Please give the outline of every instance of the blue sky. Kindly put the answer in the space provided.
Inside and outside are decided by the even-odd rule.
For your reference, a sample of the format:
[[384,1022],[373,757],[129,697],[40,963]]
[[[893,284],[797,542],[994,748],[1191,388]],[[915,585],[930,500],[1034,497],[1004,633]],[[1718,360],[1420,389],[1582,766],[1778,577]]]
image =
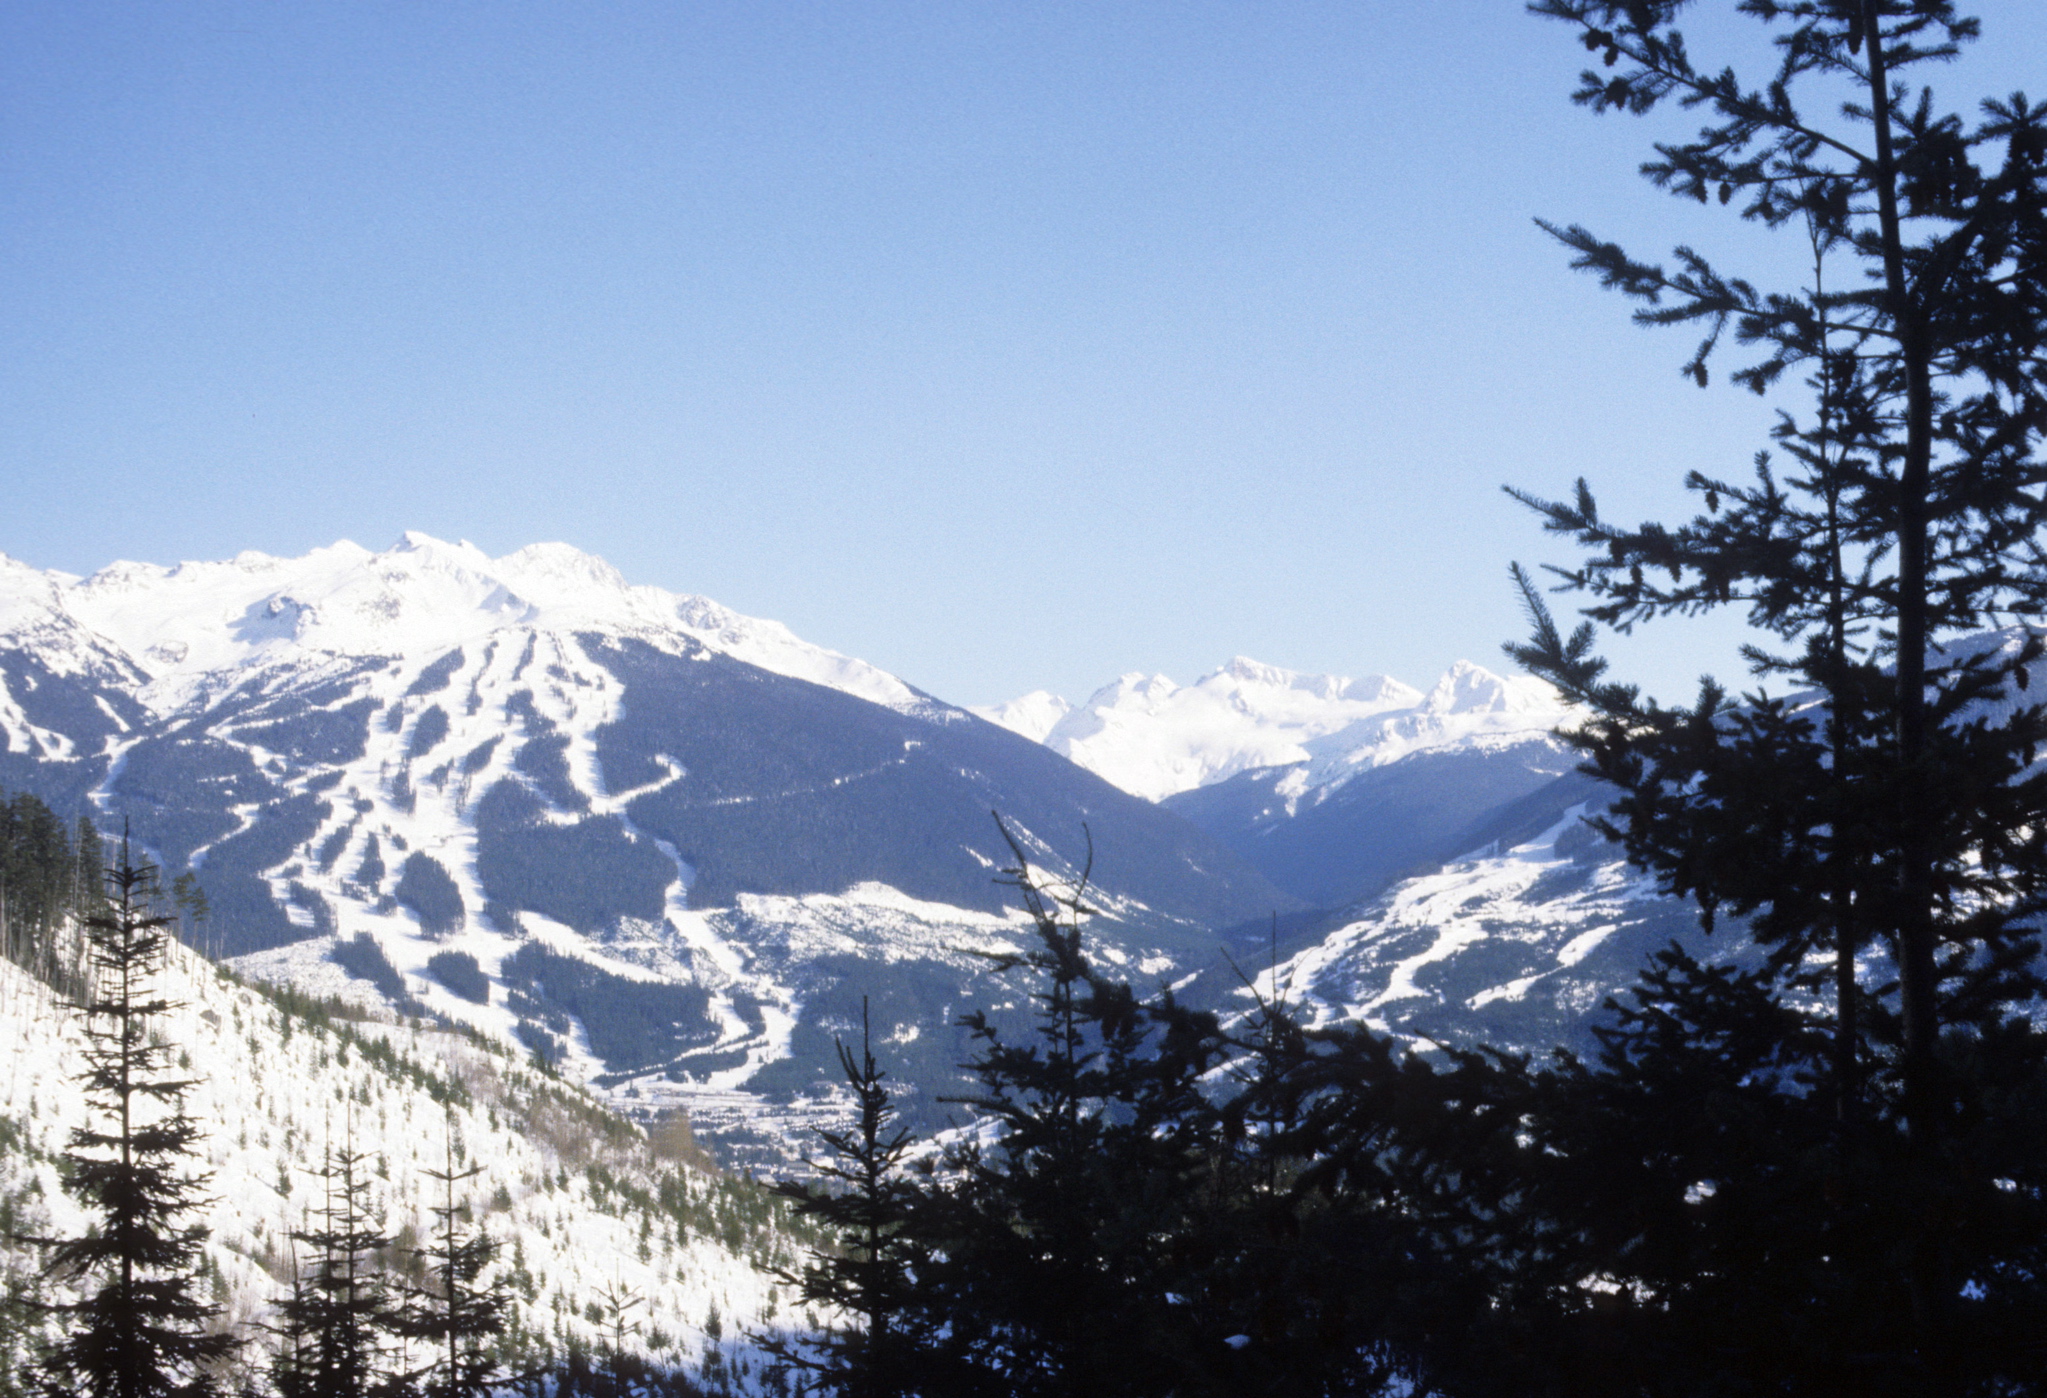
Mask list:
[[[0,11],[0,550],[45,568],[300,551],[344,536],[380,548],[411,527],[501,551],[558,538],[609,558],[632,579],[709,595],[969,703],[1048,686],[1075,698],[1128,668],[1192,678],[1238,653],[1301,669],[1429,679],[1460,656],[1491,664],[1520,627],[1506,564],[1560,557],[1498,486],[1558,492],[1586,473],[1619,515],[1672,510],[1686,468],[1739,472],[1762,440],[1770,405],[1679,380],[1687,342],[1631,327],[1624,306],[1574,274],[1530,220],[1581,221],[1650,253],[1690,240],[1744,269],[1792,266],[1772,240],[1653,192],[1632,173],[1652,139],[1686,125],[1590,117],[1566,101],[1583,50],[1512,0],[1348,0],[1344,3],[450,3],[17,0]],[[1987,40],[1944,81],[1955,96],[2039,88],[2047,18],[2037,0],[1984,0]],[[1628,645],[1621,664],[1673,698],[1705,664],[1726,671],[1731,628],[1669,626]],[[1701,47],[1729,27],[1701,12]]]

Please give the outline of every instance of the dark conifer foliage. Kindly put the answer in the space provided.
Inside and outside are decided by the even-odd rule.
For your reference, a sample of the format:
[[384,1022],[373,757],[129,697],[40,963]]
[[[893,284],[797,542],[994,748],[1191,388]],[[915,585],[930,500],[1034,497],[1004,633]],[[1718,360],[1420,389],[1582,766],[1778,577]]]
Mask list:
[[456,1202],[455,1186],[482,1175],[480,1163],[456,1169],[452,1120],[446,1132],[444,1169],[427,1173],[442,1186],[443,1197],[432,1209],[436,1226],[434,1239],[421,1253],[429,1268],[429,1285],[408,1289],[404,1306],[394,1321],[398,1334],[427,1343],[433,1356],[421,1391],[425,1398],[481,1398],[509,1381],[488,1343],[504,1333],[512,1296],[502,1275],[484,1284],[482,1277],[497,1255],[499,1245],[487,1233],[466,1227],[466,1209]]
[[277,1302],[277,1321],[263,1326],[275,1340],[275,1348],[264,1370],[273,1398],[314,1398],[316,1366],[314,1337],[309,1318],[314,1316],[312,1284],[295,1257],[290,1291]]
[[636,1314],[644,1305],[644,1298],[635,1295],[615,1279],[597,1290],[591,1302],[591,1314],[601,1326],[605,1341],[604,1366],[601,1371],[593,1371],[589,1391],[594,1398],[635,1398],[649,1376],[648,1367],[633,1347],[643,1333],[642,1323]]
[[81,991],[80,969],[60,933],[73,918],[98,908],[105,874],[104,855],[97,832],[87,819],[78,820],[75,837],[67,833],[64,822],[33,794],[23,792],[0,802],[0,953],[67,995]]
[[[1582,740],[1597,771],[1625,791],[1612,823],[1633,856],[1704,907],[1748,914],[1789,967],[1817,949],[1840,957],[1842,1004],[1853,1016],[1852,953],[1871,942],[1895,952],[1905,1072],[1917,1130],[1938,1131],[1938,1033],[2037,989],[2031,929],[2047,902],[2047,779],[2030,770],[2047,723],[2025,686],[2042,641],[2027,629],[2000,648],[1955,641],[2047,605],[2047,466],[2036,453],[2047,411],[2047,114],[2019,96],[1986,101],[1974,121],[1943,113],[1903,75],[1955,57],[1979,29],[1947,2],[1888,0],[1738,6],[1776,30],[1780,68],[1759,86],[1695,64],[1674,22],[1682,5],[1543,0],[1530,8],[1573,24],[1604,68],[1587,72],[1576,99],[1594,109],[1645,112],[1669,100],[1710,114],[1694,141],[1660,147],[1644,173],[1681,197],[1739,203],[1741,216],[1796,235],[1811,249],[1811,285],[1767,293],[1683,248],[1675,270],[1640,262],[1581,228],[1552,229],[1588,271],[1643,303],[1639,321],[1705,328],[1687,371],[1701,381],[1725,331],[1754,352],[1733,379],[1761,394],[1800,369],[1807,407],[1783,412],[1776,435],[1788,464],[1760,455],[1751,480],[1691,475],[1704,511],[1678,527],[1608,523],[1584,483],[1567,502],[1521,496],[1591,553],[1562,583],[1590,595],[1587,625],[1567,640],[1523,580],[1538,631],[1515,655],[1595,711]],[[1692,708],[1666,709],[1605,678],[1592,628],[1739,606],[1762,635],[1748,655],[1758,677],[1787,679],[1806,698],[1756,698],[1737,709],[1710,683]]]
[[852,1325],[806,1341],[769,1337],[768,1350],[801,1374],[806,1385],[853,1398],[897,1398],[917,1391],[917,1358],[931,1346],[932,1335],[913,1331],[912,1280],[917,1253],[910,1213],[920,1194],[903,1161],[914,1141],[897,1123],[885,1072],[874,1059],[864,996],[860,1056],[840,1041],[836,1050],[856,1108],[852,1126],[817,1132],[828,1156],[815,1164],[819,1180],[778,1184],[777,1192],[795,1202],[798,1213],[823,1225],[829,1240],[800,1275],[789,1276],[805,1302],[829,1307],[854,1319]]
[[[1745,919],[1771,957],[1760,977],[1736,978],[1671,957],[1651,971],[1593,1067],[1570,1066],[1536,1080],[1559,1160],[1606,1163],[1600,1213],[1585,1187],[1544,1196],[1612,1285],[1606,1310],[1631,1317],[1612,1373],[1659,1353],[1728,1385],[1844,1385],[1862,1392],[2005,1392],[2041,1381],[2039,1356],[2012,1338],[2015,1317],[2047,1317],[2028,1216],[2043,1182],[1987,1142],[2032,1137],[2042,1058],[2023,1008],[2044,990],[2037,929],[2047,908],[2047,711],[2027,688],[2044,643],[2035,623],[1978,636],[2047,607],[2047,462],[2047,113],[2016,93],[1952,114],[1907,78],[1958,57],[1980,28],[1946,0],[1745,0],[1734,8],[1772,29],[1778,66],[1756,80],[1693,58],[1674,1],[1535,0],[1532,11],[1569,23],[1597,59],[1575,97],[1592,110],[1645,113],[1672,101],[1707,118],[1694,139],[1660,146],[1643,172],[1661,188],[1794,236],[1812,268],[1805,285],[1767,291],[1683,247],[1670,268],[1642,261],[1580,227],[1550,228],[1584,268],[1640,303],[1637,321],[1702,330],[1685,372],[1703,385],[1728,333],[1748,354],[1731,379],[1756,393],[1793,392],[1750,476],[1693,473],[1700,513],[1678,525],[1610,523],[1583,481],[1565,501],[1515,493],[1588,552],[1559,584],[1586,597],[1586,622],[1568,637],[1517,569],[1536,634],[1512,653],[1591,711],[1578,740],[1589,768],[1622,792],[1602,825],[1669,891]],[[1710,680],[1690,707],[1666,708],[1607,678],[1597,634],[1727,606],[1742,608],[1758,637],[1746,655],[1759,688],[1736,704]]]
[[389,1279],[379,1264],[379,1256],[392,1242],[381,1230],[370,1208],[370,1180],[364,1159],[347,1139],[340,1147],[328,1146],[319,1176],[324,1191],[317,1227],[291,1232],[292,1242],[308,1250],[290,1293],[278,1301],[278,1332],[283,1342],[271,1373],[281,1395],[292,1392],[307,1398],[369,1398],[403,1389],[405,1376],[392,1369],[385,1338],[396,1320]]
[[1497,1062],[1483,1054],[1457,1055],[1447,1073],[1358,1025],[1304,1028],[1286,1002],[1283,986],[1257,994],[1257,1009],[1237,1030],[1230,1085],[1217,1113],[1215,1214],[1206,1275],[1199,1278],[1204,1326],[1226,1337],[1226,1351],[1189,1391],[1218,1394],[1377,1393],[1437,1378],[1464,1347],[1498,1273],[1496,1202],[1479,1181],[1499,1169],[1498,1139],[1514,1117],[1496,1108],[1503,1096]]
[[427,936],[440,937],[460,927],[463,923],[464,909],[459,890],[443,866],[424,851],[412,851],[405,860],[394,893],[398,903],[414,911],[419,919],[422,930]]
[[191,1167],[201,1129],[180,1107],[189,1083],[169,1074],[170,1046],[156,1041],[153,1022],[171,1006],[154,991],[153,979],[162,966],[171,918],[149,911],[157,889],[155,868],[133,864],[124,839],[118,862],[106,872],[107,897],[83,920],[92,986],[79,1007],[85,1017],[84,1085],[100,1120],[73,1132],[67,1160],[70,1186],[97,1218],[88,1234],[54,1243],[49,1275],[72,1278],[87,1292],[79,1301],[48,1306],[67,1323],[67,1334],[44,1356],[37,1378],[43,1392],[101,1398],[203,1398],[218,1389],[208,1366],[232,1353],[234,1338],[208,1331],[217,1309],[204,1300],[199,1266],[205,1229],[185,1221],[200,1204],[206,1180]]
[[949,1179],[919,1223],[932,1258],[920,1271],[934,1332],[942,1329],[955,1391],[984,1391],[1021,1394],[1162,1393],[1186,1390],[1193,1376],[1214,1370],[1224,1352],[1223,1337],[1199,1326],[1190,1301],[1210,1192],[1209,1110],[1200,1090],[1201,1076],[1220,1062],[1226,1047],[1213,1016],[1186,1011],[1166,994],[1147,1006],[1124,983],[1100,972],[1085,953],[1081,919],[1088,914],[1086,867],[1070,888],[1049,881],[1032,868],[1021,843],[1003,828],[1016,862],[1006,873],[1031,919],[1032,944],[999,963],[1027,978],[1038,1015],[1031,1038],[1013,1043],[979,1010],[962,1018],[980,1047],[967,1066],[978,1088],[961,1102],[974,1109],[987,1134],[952,1153],[944,1168]]

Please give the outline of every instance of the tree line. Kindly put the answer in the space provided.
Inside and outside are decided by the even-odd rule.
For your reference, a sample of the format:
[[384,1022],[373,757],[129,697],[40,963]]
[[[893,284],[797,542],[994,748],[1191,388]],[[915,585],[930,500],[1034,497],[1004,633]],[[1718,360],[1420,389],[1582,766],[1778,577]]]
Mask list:
[[104,859],[100,836],[90,820],[81,816],[71,828],[33,793],[19,792],[8,798],[0,792],[0,954],[49,983],[76,983],[77,965],[59,966],[59,958],[77,947],[61,935],[72,919],[98,899]]

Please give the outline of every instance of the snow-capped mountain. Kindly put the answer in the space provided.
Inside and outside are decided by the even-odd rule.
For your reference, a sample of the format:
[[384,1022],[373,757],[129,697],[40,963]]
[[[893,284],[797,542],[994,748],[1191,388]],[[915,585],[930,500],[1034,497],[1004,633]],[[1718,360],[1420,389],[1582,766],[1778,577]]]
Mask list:
[[969,706],[970,711],[989,721],[1019,734],[1035,742],[1045,742],[1053,730],[1072,710],[1073,706],[1062,697],[1045,690],[1036,690],[1012,700],[993,706]]
[[1335,676],[1298,674],[1240,657],[1185,688],[1163,675],[1126,674],[1098,690],[1077,708],[1043,690],[977,713],[1044,744],[1129,791],[1152,800],[1225,778],[1241,770],[1306,760],[1308,742],[1378,715],[1412,706],[1422,696],[1399,682],[1378,676],[1355,680]]
[[[347,1145],[366,1160],[373,1225],[397,1240],[396,1265],[432,1234],[441,1187],[426,1172],[475,1163],[482,1171],[457,1185],[472,1222],[500,1243],[499,1258],[482,1280],[509,1279],[513,1295],[512,1340],[525,1359],[602,1346],[603,1332],[586,1310],[606,1286],[629,1289],[651,1359],[691,1370],[712,1392],[770,1393],[752,1331],[814,1327],[777,1271],[800,1261],[804,1246],[783,1209],[751,1182],[710,1174],[679,1124],[643,1131],[576,1087],[540,1073],[521,1055],[457,1033],[406,1026],[387,1012],[346,1019],[309,1000],[284,1001],[232,979],[191,951],[175,946],[160,985],[171,1005],[152,1026],[180,1051],[179,1070],[193,1082],[184,1106],[203,1127],[195,1165],[209,1175],[204,1194],[208,1268],[228,1323],[253,1342],[240,1362],[263,1364],[269,1342],[255,1327],[275,1319],[275,1303],[293,1273],[292,1231],[317,1227],[325,1151]],[[69,1299],[40,1289],[40,1261],[24,1237],[75,1235],[91,1221],[61,1185],[58,1160],[71,1132],[91,1120],[79,1081],[80,1018],[15,963],[0,958],[0,1209],[0,1279],[10,1297],[34,1286],[43,1301]],[[24,1332],[0,1330],[0,1366],[17,1364]]]
[[1569,766],[1550,733],[1572,716],[1548,685],[1535,679],[1500,676],[1468,662],[1458,662],[1426,693],[1381,675],[1361,679],[1291,672],[1240,657],[1188,687],[1161,676],[1125,675],[1048,725],[1064,702],[1042,691],[980,713],[1044,744],[1132,792],[1157,801],[1210,832],[1294,897],[1325,908],[1377,893],[1389,880],[1456,854],[1469,830],[1504,804],[1525,795]]
[[[1706,961],[1749,957],[1753,948],[1735,922],[1708,937],[1689,903],[1664,896],[1582,819],[1608,795],[1593,779],[1571,772],[1502,810],[1474,844],[1436,867],[1393,883],[1377,896],[1294,930],[1279,944],[1276,964],[1259,957],[1258,990],[1283,994],[1312,1022],[1360,1021],[1384,1032],[1445,1044],[1481,1044],[1540,1055],[1557,1045],[1594,1048],[1588,1029],[1605,999],[1633,983],[1654,952],[1676,940]],[[1247,1000],[1250,990],[1210,975],[1206,989],[1217,999]]]
[[974,712],[1049,747],[1128,791],[1156,801],[1249,771],[1283,767],[1295,769],[1287,790],[1293,797],[1420,751],[1514,741],[1544,734],[1570,717],[1549,685],[1527,677],[1503,677],[1461,660],[1425,693],[1390,677],[1303,674],[1239,657],[1184,688],[1164,675],[1124,674],[1076,708],[1042,690]]
[[301,664],[307,655],[376,656],[440,653],[514,628],[571,633],[590,630],[672,644],[682,637],[769,671],[838,689],[879,704],[915,709],[925,699],[896,677],[855,659],[801,641],[779,623],[737,615],[709,599],[630,584],[605,561],[560,543],[535,544],[495,560],[467,542],[449,544],[409,530],[393,548],[377,554],[346,540],[295,559],[246,552],[231,560],[163,566],[122,561],[83,579],[38,571],[0,554],[0,636],[71,624],[121,649],[151,680],[139,696],[158,714],[190,706],[196,694],[234,682],[252,667]]
[[211,905],[207,944],[253,973],[415,1006],[533,1049],[629,1105],[684,1103],[725,1139],[800,1120],[808,1089],[837,1075],[831,1044],[870,994],[878,1027],[901,1044],[910,1108],[953,1081],[962,1049],[951,1019],[1017,923],[1013,894],[995,879],[1013,856],[988,814],[999,809],[1042,872],[1071,875],[1095,850],[1093,902],[1104,911],[1103,948],[1146,976],[1186,975],[1217,956],[1214,931],[1295,904],[1212,836],[1011,733],[925,695],[894,676],[698,598],[629,585],[603,561],[556,544],[499,557],[414,534],[380,554],[344,542],[292,560],[255,555],[168,567],[123,563],[82,579],[0,562],[0,787],[32,791],[59,812],[127,822],[170,874],[194,871]]

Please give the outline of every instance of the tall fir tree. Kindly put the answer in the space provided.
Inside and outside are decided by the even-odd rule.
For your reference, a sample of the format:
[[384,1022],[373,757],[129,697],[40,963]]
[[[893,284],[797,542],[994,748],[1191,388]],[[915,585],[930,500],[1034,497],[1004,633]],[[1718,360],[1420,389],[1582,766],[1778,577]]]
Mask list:
[[106,895],[81,924],[89,950],[90,989],[80,1004],[86,1039],[82,1080],[98,1121],[73,1131],[66,1161],[68,1184],[95,1217],[89,1232],[51,1247],[49,1276],[70,1279],[86,1293],[78,1301],[48,1304],[67,1332],[40,1360],[36,1384],[44,1394],[113,1398],[204,1398],[218,1391],[211,1367],[234,1351],[235,1339],[208,1329],[219,1311],[205,1296],[200,1264],[206,1229],[186,1221],[201,1203],[207,1177],[193,1167],[201,1128],[182,1108],[189,1081],[171,1074],[172,1046],[160,1038],[159,1024],[172,1005],[154,985],[164,966],[169,918],[149,911],[157,886],[154,866],[135,864],[124,835],[117,864],[106,871]]
[[312,1283],[293,1249],[290,1291],[276,1303],[277,1319],[262,1326],[274,1339],[275,1346],[264,1369],[274,1398],[315,1398],[317,1367],[314,1322],[319,1315]]
[[932,1351],[933,1336],[915,1326],[914,1296],[917,1243],[913,1222],[920,1190],[904,1164],[915,1137],[898,1123],[886,1074],[873,1055],[867,999],[863,996],[860,1052],[858,1056],[841,1040],[835,1046],[856,1111],[851,1126],[817,1130],[826,1158],[813,1162],[816,1180],[781,1182],[775,1192],[793,1201],[797,1214],[823,1226],[827,1240],[800,1274],[785,1274],[805,1302],[849,1317],[851,1324],[808,1340],[768,1336],[765,1347],[798,1376],[803,1391],[833,1393],[845,1398],[901,1398],[918,1390],[919,1357]]
[[[1643,172],[1665,190],[1802,239],[1810,283],[1770,292],[1681,247],[1673,269],[1641,261],[1583,228],[1547,226],[1602,283],[1642,302],[1637,320],[1704,331],[1684,370],[1702,386],[1726,338],[1751,351],[1732,381],[1762,395],[1803,379],[1748,479],[1696,471],[1685,481],[1703,508],[1681,525],[1610,523],[1584,481],[1562,501],[1516,493],[1588,552],[1559,585],[1587,596],[1586,622],[1567,637],[1528,576],[1516,571],[1536,632],[1512,653],[1590,712],[1575,741],[1619,795],[1602,826],[1670,892],[1696,899],[1705,917],[1739,914],[1769,954],[1764,998],[1828,1003],[1822,1060],[1800,1014],[1763,1014],[1706,969],[1671,961],[1654,970],[1598,1064],[1548,1080],[1583,1123],[1656,1114],[1648,1085],[1695,1092],[1708,1080],[1743,1099],[1725,1044],[1775,1024],[1772,1112],[1787,1113],[1781,1131],[1747,1135],[1749,1155],[1674,1135],[1660,1208],[1724,1230],[1687,1238],[1694,1265],[1751,1228],[1750,1286],[1793,1306],[1819,1372],[1873,1390],[1995,1392],[2039,1378],[2025,1348],[1996,1341],[2043,1300],[2024,1227],[2039,1172],[1991,1173],[2001,1142],[2035,1134],[2017,1105],[2037,1100],[2040,1051],[2019,1010],[2044,990],[2036,929],[2047,908],[2047,777],[2036,763],[2047,713],[2028,691],[2043,639],[2025,619],[2047,608],[2047,462],[2047,114],[2019,95],[1985,101],[1974,119],[1943,112],[1904,76],[1957,58],[1980,29],[1945,0],[1745,0],[1731,8],[1771,28],[1777,67],[1760,83],[1696,62],[1680,30],[1678,0],[1536,0],[1531,11],[1569,23],[1601,65],[1585,73],[1575,99],[1594,110],[1644,114],[1672,102],[1709,118],[1692,140],[1661,144]],[[1689,707],[1664,707],[1607,678],[1597,631],[1734,606],[1759,634],[1745,654],[1759,687],[1737,704],[1709,680]],[[1615,1306],[1687,1314],[1736,1352],[1737,1312],[1672,1275],[1617,1282]],[[1781,1142],[1811,1131],[1817,1102],[1829,1118],[1805,1164],[1764,1171]],[[1719,1175],[1749,1179],[1680,1207],[1684,1190],[1714,1186],[1714,1171],[1678,1179],[1717,1155]],[[1631,1100],[1636,1114],[1586,1106]]]
[[392,1366],[385,1337],[396,1320],[389,1282],[377,1259],[392,1243],[375,1219],[365,1158],[354,1149],[352,1120],[340,1147],[328,1146],[319,1174],[323,1196],[316,1226],[291,1232],[290,1239],[310,1252],[311,1268],[295,1275],[291,1291],[277,1302],[280,1349],[271,1374],[281,1393],[290,1385],[304,1398],[373,1398],[405,1391],[409,1377]]
[[483,1230],[466,1227],[467,1205],[457,1200],[456,1187],[480,1176],[482,1167],[474,1162],[458,1170],[454,1152],[454,1124],[451,1112],[444,1126],[444,1168],[425,1173],[442,1188],[442,1199],[430,1207],[435,1221],[435,1238],[419,1253],[427,1265],[429,1284],[409,1288],[395,1325],[402,1335],[427,1343],[435,1357],[421,1389],[424,1398],[481,1398],[510,1381],[492,1350],[491,1342],[504,1333],[512,1302],[508,1281],[501,1276],[482,1282],[500,1247]]
[[1036,1013],[1030,1036],[1016,1040],[979,1010],[960,1020],[975,1040],[974,1091],[957,1100],[975,1110],[985,1134],[949,1154],[946,1186],[918,1207],[920,1301],[932,1332],[944,1337],[945,1391],[1030,1395],[1145,1394],[1187,1391],[1195,1375],[1215,1369],[1224,1350],[1223,1337],[1201,1328],[1177,1283],[1190,1269],[1183,1244],[1197,1233],[1212,1150],[1201,1078],[1221,1061],[1225,1046],[1214,1016],[1188,1012],[1167,997],[1152,1005],[1140,1003],[1127,985],[1099,972],[1083,949],[1089,869],[1064,886],[1034,870],[1020,841],[1003,827],[1016,862],[1006,873],[1031,920],[1032,942],[1019,952],[995,958],[998,970],[1029,977]]

